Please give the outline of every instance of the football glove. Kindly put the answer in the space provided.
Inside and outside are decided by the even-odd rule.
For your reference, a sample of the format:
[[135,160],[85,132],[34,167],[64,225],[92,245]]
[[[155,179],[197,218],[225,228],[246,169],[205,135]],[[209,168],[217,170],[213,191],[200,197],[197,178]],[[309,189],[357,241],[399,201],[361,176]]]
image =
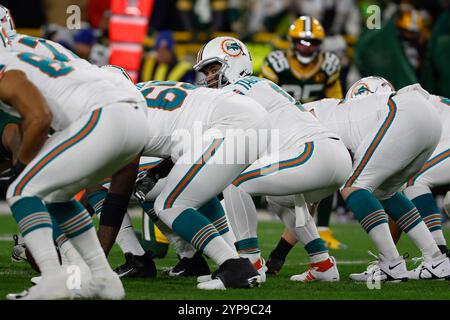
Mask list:
[[0,173],[0,198],[5,199],[7,190],[9,186],[20,174],[24,169],[27,166],[19,161],[17,161],[12,167],[7,169]]

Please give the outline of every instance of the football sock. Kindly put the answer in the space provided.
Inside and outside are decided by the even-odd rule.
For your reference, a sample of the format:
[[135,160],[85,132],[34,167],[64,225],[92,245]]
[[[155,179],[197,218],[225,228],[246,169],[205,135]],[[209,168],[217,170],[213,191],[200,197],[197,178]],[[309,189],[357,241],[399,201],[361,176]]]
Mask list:
[[305,245],[305,249],[310,257],[311,262],[314,263],[319,262],[325,260],[329,258],[329,254],[324,242],[321,238],[318,238],[310,242]]
[[229,259],[238,258],[238,253],[228,245],[215,228],[206,217],[195,209],[189,208],[178,214],[172,223],[172,227],[173,231],[182,237],[186,241],[192,244],[193,247],[197,250],[203,252],[212,259],[216,264],[220,265],[225,261]]
[[259,248],[258,239],[256,238],[247,238],[249,239],[244,239],[236,242],[235,245],[240,257],[245,258],[247,258],[253,263],[257,262],[261,257],[261,252]]
[[145,252],[140,243],[133,228],[132,224],[131,219],[127,211],[124,216],[120,230],[116,238],[116,242],[124,253],[130,252],[134,255],[142,256]]
[[154,203],[151,201],[146,201],[140,204],[144,211],[150,218],[153,222],[164,235],[167,239],[180,259],[184,258],[184,257],[188,258],[192,258],[196,252],[196,251],[189,242],[187,242],[177,234],[172,231],[163,221],[159,219],[154,210]]
[[425,193],[411,200],[415,206],[419,211],[422,218],[437,244],[441,246],[446,246],[446,241],[443,234],[442,229],[441,214],[439,209],[432,194],[433,193]]
[[53,238],[59,249],[66,241],[67,243],[68,239],[65,235],[64,233],[59,226],[57,222],[53,216],[50,216],[52,221],[53,228]]
[[53,235],[52,224],[49,212],[43,202],[38,197],[23,197],[11,205],[11,210],[15,219],[18,224],[20,232],[24,239],[25,244],[32,255],[41,272],[42,277],[52,276],[62,272],[57,253],[53,240],[52,233]]
[[68,202],[58,203],[52,203],[47,206],[62,230],[70,240],[72,244],[89,267],[93,277],[100,277],[112,272],[96,233],[91,217],[87,211],[78,201],[73,200]]
[[98,190],[88,195],[87,198],[89,203],[94,210],[96,215],[100,214],[102,210],[104,201],[108,193],[109,192],[105,189],[101,189],[103,190]]
[[292,245],[288,242],[282,237],[281,237],[276,247],[271,251],[270,256],[271,257],[282,260],[284,261],[290,251],[294,246]]
[[60,253],[62,262],[61,263],[63,267],[74,265],[78,266],[80,269],[84,270],[89,269],[83,259],[77,251],[73,246],[70,241],[65,241],[59,248]]
[[230,247],[234,247],[235,239],[234,235],[230,230],[225,212],[218,198],[215,197],[212,199],[197,210],[204,215],[213,225],[219,233],[230,246]]
[[332,209],[333,200],[334,198],[334,194],[322,200],[321,200],[317,209],[317,226],[320,227],[329,227],[329,222]]
[[411,201],[404,195],[398,192],[390,198],[382,201],[381,202],[389,215],[397,224],[411,239],[421,251],[425,259],[430,259],[435,255],[440,254],[440,251],[430,232],[423,221],[417,209]]
[[359,189],[349,195],[346,200],[348,206],[354,214],[355,218],[359,221],[361,225],[375,244],[380,253],[389,259],[394,259],[399,257],[399,254],[391,236],[388,224],[388,217],[381,203],[376,199],[374,195],[367,190],[363,189]]
[[[294,210],[290,208],[286,208],[281,214],[281,218],[285,225],[289,230],[289,231],[295,235],[295,238],[304,245],[305,249],[310,257],[311,262],[315,263],[329,258],[329,254],[324,242],[320,237],[315,223],[312,217],[307,220],[304,226],[300,227],[295,227],[295,221],[296,219]],[[283,260],[285,260],[288,253],[293,246],[286,241],[285,239],[281,238],[279,243],[271,255]]]

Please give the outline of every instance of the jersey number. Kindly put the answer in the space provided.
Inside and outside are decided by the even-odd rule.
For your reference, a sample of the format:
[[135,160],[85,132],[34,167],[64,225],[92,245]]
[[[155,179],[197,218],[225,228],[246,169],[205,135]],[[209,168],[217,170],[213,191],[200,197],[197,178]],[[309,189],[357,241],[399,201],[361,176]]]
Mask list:
[[29,64],[37,68],[46,74],[53,78],[57,78],[61,76],[65,76],[75,69],[69,66],[68,66],[62,62],[48,59],[44,57],[39,56],[32,53],[21,53],[16,56],[24,62]]
[[145,98],[147,102],[147,107],[152,108],[160,109],[168,111],[172,111],[177,109],[181,107],[184,101],[188,94],[187,90],[191,90],[196,88],[196,86],[186,83],[177,82],[173,81],[152,81],[149,87],[145,87],[140,90],[142,94]]
[[64,54],[58,51],[53,45],[49,43],[44,39],[35,38],[30,36],[26,36],[26,37],[21,38],[18,42],[22,44],[31,48],[37,48],[35,47],[40,43],[46,47],[47,49],[51,51],[54,56],[54,59],[60,61],[64,62],[68,62],[69,58]]
[[268,57],[268,61],[275,71],[275,72],[279,73],[286,69],[289,69],[289,64],[287,60],[282,51],[273,51]]
[[325,85],[321,84],[306,84],[302,86],[300,85],[290,85],[286,84],[281,86],[284,90],[293,96],[296,100],[301,100],[302,102],[306,102],[303,100],[307,100],[314,96],[314,93],[317,93],[322,91]]

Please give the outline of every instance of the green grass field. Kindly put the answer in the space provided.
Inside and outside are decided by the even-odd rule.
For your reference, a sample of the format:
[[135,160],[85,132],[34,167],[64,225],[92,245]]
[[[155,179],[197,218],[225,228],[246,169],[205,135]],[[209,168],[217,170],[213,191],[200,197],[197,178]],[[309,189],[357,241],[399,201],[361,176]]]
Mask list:
[[[382,284],[379,290],[369,290],[365,283],[354,283],[348,278],[349,273],[363,271],[371,259],[366,250],[375,251],[368,238],[359,225],[355,224],[342,224],[333,226],[336,237],[348,245],[348,249],[340,251],[331,252],[337,259],[341,277],[341,281],[336,283],[295,283],[289,280],[289,276],[304,271],[308,260],[303,248],[299,247],[293,249],[281,273],[275,277],[269,277],[262,287],[249,290],[245,289],[221,291],[203,291],[196,289],[196,280],[192,278],[172,278],[160,276],[151,280],[123,280],[128,299],[156,299],[160,300],[171,299],[253,299],[257,300],[272,299],[353,299],[450,299],[450,283],[446,281],[412,281],[396,284]],[[29,279],[36,274],[26,263],[12,263],[10,259],[11,250],[13,242],[7,238],[16,232],[15,221],[9,216],[0,216],[0,300],[4,298],[7,293],[21,291],[30,285]],[[261,222],[259,228],[260,244],[262,249],[265,258],[277,242],[282,230],[281,222]],[[399,245],[400,253],[409,253],[411,257],[419,256],[418,251],[407,238],[403,237]],[[176,264],[177,258],[173,251],[169,251],[166,259],[156,259],[157,269]],[[113,267],[120,265],[124,258],[116,246],[110,257],[110,262]],[[448,240],[450,237],[450,231],[447,227],[445,231]],[[409,267],[413,267],[410,259],[408,259]],[[137,219],[135,227],[140,227]]]

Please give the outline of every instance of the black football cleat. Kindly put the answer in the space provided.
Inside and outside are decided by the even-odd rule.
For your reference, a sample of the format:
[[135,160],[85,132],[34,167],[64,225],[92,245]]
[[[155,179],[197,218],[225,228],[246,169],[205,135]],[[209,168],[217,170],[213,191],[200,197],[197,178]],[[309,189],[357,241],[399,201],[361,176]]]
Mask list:
[[214,274],[212,280],[204,282],[198,283],[197,288],[205,290],[223,290],[229,288],[248,288],[259,287],[261,283],[261,277],[252,264],[247,258],[239,258],[237,259],[230,259],[225,261]]
[[187,258],[185,257],[179,260],[179,262],[174,267],[170,268],[166,271],[166,274],[173,277],[181,276],[186,277],[197,277],[206,275],[210,274],[210,270],[207,262],[203,256],[201,252],[196,252],[192,258]]
[[152,253],[149,249],[143,256],[134,255],[131,253],[125,253],[125,264],[118,267],[114,270],[119,276],[121,278],[155,278],[157,274],[156,266],[152,257]]

